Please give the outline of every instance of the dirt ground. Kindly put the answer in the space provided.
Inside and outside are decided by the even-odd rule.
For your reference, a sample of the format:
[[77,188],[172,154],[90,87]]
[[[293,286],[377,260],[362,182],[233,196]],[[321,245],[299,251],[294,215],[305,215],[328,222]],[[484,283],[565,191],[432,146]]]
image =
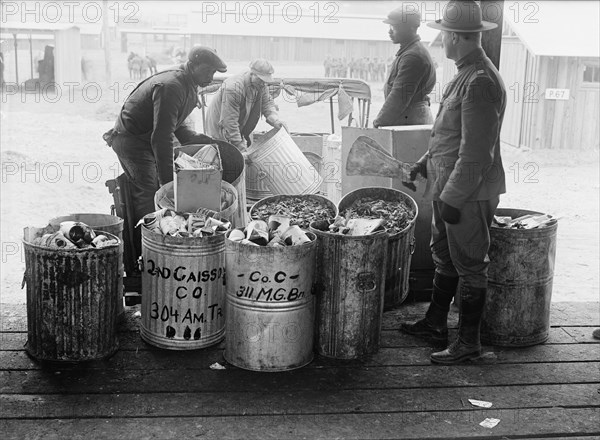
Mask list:
[[[33,94],[2,95],[0,144],[2,175],[0,194],[2,259],[0,267],[0,303],[25,303],[25,290],[21,286],[25,264],[21,241],[23,226],[44,226],[50,218],[75,212],[110,213],[112,198],[103,182],[121,174],[116,156],[103,142],[101,135],[112,126],[121,103],[130,89],[127,78],[121,77],[110,90],[104,89],[99,97],[96,85],[70,93],[65,89],[58,95],[47,93],[40,98]],[[559,217],[553,301],[599,301],[599,229],[599,167],[598,152],[558,151],[549,150],[525,151],[506,146],[502,151],[507,180],[507,194],[501,197],[500,207],[536,210]],[[282,103],[281,115],[289,124],[292,131],[307,132],[330,132],[328,105],[320,104],[296,110],[290,103]],[[322,76],[321,67],[316,65],[277,67],[276,77]],[[371,85],[373,97],[370,121],[374,118],[383,101],[381,82]],[[229,72],[243,71],[244,63],[232,63]],[[200,113],[196,110],[195,120],[200,120]]]

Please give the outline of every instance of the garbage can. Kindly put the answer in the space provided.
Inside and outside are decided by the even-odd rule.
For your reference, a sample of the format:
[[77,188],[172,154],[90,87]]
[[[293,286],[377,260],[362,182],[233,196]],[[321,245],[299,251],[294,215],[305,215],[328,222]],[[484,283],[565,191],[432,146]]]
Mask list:
[[226,256],[227,280],[226,311],[227,333],[224,356],[229,363],[244,369],[267,372],[285,371],[303,367],[312,361],[315,301],[312,290],[314,279],[316,252],[316,237],[312,233],[307,233],[311,241],[300,245],[281,247],[254,246],[226,239]]
[[158,347],[173,350],[187,350],[205,348],[221,341],[225,334],[225,280],[224,235],[220,234],[207,237],[174,237],[155,232],[144,225],[142,229],[142,247],[143,269],[142,275],[141,336],[145,341]]
[[33,243],[38,228],[25,228],[23,241],[26,267],[28,339],[26,345],[27,352],[36,359],[44,361],[85,361],[101,359],[112,355],[117,349],[117,337],[116,333],[117,321],[119,278],[119,266],[122,244],[115,235],[95,230],[119,242],[100,248],[55,249],[39,245]]
[[415,200],[407,194],[396,189],[380,187],[365,187],[353,191],[345,195],[339,202],[338,209],[341,214],[356,201],[362,198],[368,197],[387,201],[404,202],[413,217],[408,219],[405,227],[400,231],[389,235],[387,257],[385,285],[384,306],[385,310],[393,309],[402,303],[409,294],[409,278],[412,256],[415,249],[415,230],[418,214],[418,206]]
[[123,229],[124,221],[121,217],[106,214],[94,213],[76,213],[63,216],[57,217],[50,220],[50,225],[56,228],[58,228],[62,222],[69,221],[83,222],[95,230],[109,233],[118,237],[121,242],[121,248],[119,252],[119,287],[117,291],[117,314],[120,319],[124,319],[124,310],[123,297],[124,293],[123,284],[124,269],[123,260]]
[[[552,288],[556,250],[557,221],[555,219],[543,227],[531,229],[518,229],[493,226],[490,231],[490,248],[488,253],[490,260],[488,272],[488,294],[481,326],[481,339],[484,344],[511,347],[529,346],[542,343],[548,339]],[[539,212],[516,209],[497,209],[496,216],[509,216],[514,219],[528,214],[543,215]]]
[[317,270],[315,282],[315,291],[317,299],[316,324],[316,346],[318,354],[328,357],[339,359],[355,359],[377,352],[379,348],[383,312],[385,279],[385,271],[381,269],[386,266],[388,246],[388,235],[384,232],[361,236],[348,236],[328,232],[328,221],[316,221],[311,224],[310,229],[317,237]]

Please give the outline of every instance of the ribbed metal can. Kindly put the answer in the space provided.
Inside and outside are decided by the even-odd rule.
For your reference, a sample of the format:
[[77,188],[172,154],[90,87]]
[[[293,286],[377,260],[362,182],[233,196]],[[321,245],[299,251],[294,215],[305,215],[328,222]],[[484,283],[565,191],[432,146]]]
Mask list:
[[224,238],[223,234],[199,238],[187,238],[166,236],[142,226],[142,255],[143,259],[141,319],[141,337],[147,342],[158,347],[173,350],[187,350],[205,348],[221,341],[225,334],[225,273]]
[[[484,344],[512,347],[529,346],[545,342],[549,337],[551,301],[556,251],[556,237],[558,224],[556,219],[546,226],[532,229],[510,229],[491,226],[490,239],[487,297],[481,327],[481,339]],[[513,209],[497,209],[496,216],[508,216],[514,219],[528,214],[543,215],[539,212]]]
[[414,218],[408,222],[407,226],[399,232],[389,235],[385,285],[384,308],[387,310],[395,308],[405,300],[409,292],[409,280],[411,261],[415,248],[415,229],[419,212],[417,203],[412,197],[405,193],[396,189],[380,187],[365,187],[353,191],[345,195],[340,201],[338,207],[340,213],[350,207],[355,201],[364,197],[370,197],[387,201],[397,201],[405,203],[414,214]]
[[314,194],[318,192],[323,180],[307,158],[298,147],[284,128],[271,130],[254,143],[249,151],[249,158],[255,164],[258,177],[265,176],[262,180],[273,194],[287,194],[291,195]]
[[379,346],[383,313],[385,280],[385,270],[388,247],[388,235],[383,232],[362,236],[349,236],[327,232],[328,222],[312,222],[310,229],[317,237],[318,248],[317,257],[317,270],[315,282],[315,291],[317,299],[316,316],[316,348],[319,355],[339,359],[356,359],[378,352]]
[[106,214],[96,213],[75,213],[65,216],[57,217],[50,220],[50,224],[54,227],[58,228],[61,222],[68,221],[75,221],[85,223],[93,229],[97,231],[105,232],[117,236],[121,241],[121,247],[119,255],[119,287],[117,291],[117,313],[120,318],[124,318],[124,310],[123,297],[124,293],[123,284],[124,269],[123,262],[123,233],[124,221],[121,217]]
[[[101,248],[63,249],[54,249],[32,244],[32,237],[27,237],[27,227],[23,241],[26,267],[24,280],[27,284],[27,309],[28,339],[26,345],[27,352],[36,359],[46,361],[85,361],[101,359],[112,355],[118,348],[116,331],[117,323],[119,276],[119,265],[122,246],[121,242]],[[110,238],[118,240],[116,236],[102,232]]]
[[314,234],[308,233],[311,241],[298,246],[280,247],[265,247],[248,245],[226,239],[227,294],[226,299],[227,334],[224,357],[230,363],[241,368],[257,371],[284,371],[299,368],[311,362],[313,358],[314,313],[315,301],[312,290],[315,270],[316,240]]

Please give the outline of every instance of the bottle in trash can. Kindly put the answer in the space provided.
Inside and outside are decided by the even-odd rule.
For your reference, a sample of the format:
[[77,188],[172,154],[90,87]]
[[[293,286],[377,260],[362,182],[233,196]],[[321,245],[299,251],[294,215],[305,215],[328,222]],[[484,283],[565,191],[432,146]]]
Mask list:
[[81,244],[90,244],[95,237],[94,231],[87,225],[81,222],[71,221],[60,222],[60,232],[67,238],[79,246]]

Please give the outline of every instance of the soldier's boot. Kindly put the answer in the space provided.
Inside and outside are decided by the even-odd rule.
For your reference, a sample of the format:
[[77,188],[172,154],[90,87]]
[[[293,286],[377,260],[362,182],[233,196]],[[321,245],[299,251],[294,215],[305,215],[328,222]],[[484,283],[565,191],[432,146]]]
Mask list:
[[459,279],[458,277],[449,277],[435,273],[433,284],[432,300],[424,318],[414,323],[401,323],[400,330],[405,333],[427,339],[436,345],[447,346],[448,336],[447,317],[449,310],[450,304],[456,292]]
[[458,335],[456,340],[445,350],[431,354],[430,358],[432,363],[445,364],[455,364],[481,357],[480,327],[485,301],[487,289],[461,286],[460,292],[461,298],[459,325]]

